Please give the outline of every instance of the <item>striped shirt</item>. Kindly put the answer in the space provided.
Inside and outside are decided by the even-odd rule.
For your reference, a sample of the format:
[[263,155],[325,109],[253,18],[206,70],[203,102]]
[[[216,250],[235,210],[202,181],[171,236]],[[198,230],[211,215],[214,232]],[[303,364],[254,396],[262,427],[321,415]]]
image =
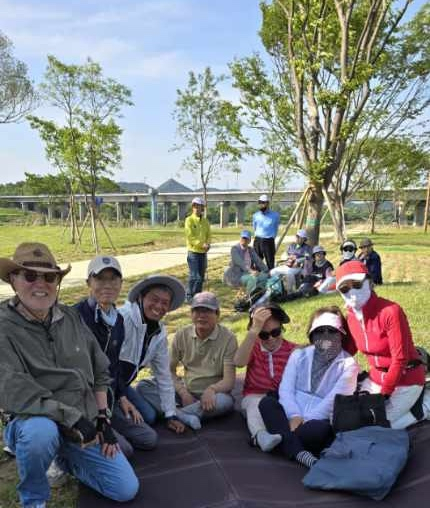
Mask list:
[[295,349],[296,345],[286,340],[282,340],[280,346],[272,352],[265,349],[260,341],[256,341],[253,348],[249,362],[248,362],[243,391],[243,396],[251,394],[258,394],[265,393],[269,391],[277,391],[280,383],[285,366],[291,353]]

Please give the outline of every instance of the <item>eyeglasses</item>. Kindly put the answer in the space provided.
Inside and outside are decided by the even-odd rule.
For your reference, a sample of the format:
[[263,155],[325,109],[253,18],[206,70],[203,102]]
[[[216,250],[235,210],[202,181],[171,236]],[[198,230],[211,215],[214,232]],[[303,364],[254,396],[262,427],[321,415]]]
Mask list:
[[39,278],[50,284],[54,283],[58,281],[58,273],[52,272],[46,272],[46,273],[27,270],[22,271],[18,272],[25,280],[25,281],[29,283],[33,283]]
[[275,328],[270,331],[260,331],[258,335],[259,338],[264,341],[264,340],[268,340],[271,336],[275,338],[280,336],[282,332],[282,327],[277,327],[279,328]]
[[259,199],[258,204],[266,204],[269,202],[264,201],[260,201]]
[[354,252],[357,250],[353,247],[345,246],[347,247],[343,247],[342,250],[348,252]]
[[350,281],[346,283],[341,285],[338,289],[340,293],[344,294],[348,293],[351,289],[361,289],[363,285],[364,280],[362,281]]

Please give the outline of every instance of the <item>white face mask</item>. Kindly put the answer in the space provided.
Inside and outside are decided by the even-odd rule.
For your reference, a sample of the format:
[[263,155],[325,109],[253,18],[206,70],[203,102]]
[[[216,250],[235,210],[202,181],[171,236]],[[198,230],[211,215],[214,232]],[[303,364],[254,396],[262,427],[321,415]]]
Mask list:
[[348,260],[352,259],[354,257],[355,253],[354,251],[343,251],[342,254],[343,259]]
[[365,279],[361,288],[357,289],[351,288],[346,294],[340,293],[347,307],[356,310],[360,310],[368,301],[370,299],[371,293],[370,283],[368,279]]

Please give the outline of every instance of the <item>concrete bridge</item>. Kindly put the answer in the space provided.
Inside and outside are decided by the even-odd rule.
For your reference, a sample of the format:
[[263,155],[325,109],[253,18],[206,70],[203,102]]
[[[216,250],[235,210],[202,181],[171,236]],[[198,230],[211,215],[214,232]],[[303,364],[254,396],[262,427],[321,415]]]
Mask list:
[[[154,226],[158,221],[159,213],[161,207],[161,223],[165,224],[172,206],[176,206],[177,220],[184,220],[193,197],[202,196],[202,192],[158,192],[154,189],[150,189],[148,193],[120,193],[98,194],[97,197],[100,201],[100,205],[107,204],[114,204],[116,209],[116,219],[119,223],[127,215],[131,221],[137,220],[139,205],[149,203],[151,207],[151,222]],[[262,192],[257,190],[227,190],[223,191],[211,191],[207,193],[208,204],[218,206],[220,210],[220,228],[228,225],[230,207],[234,208],[236,225],[244,224],[245,207],[249,204],[255,204]],[[0,204],[14,204],[25,211],[32,210],[37,210],[47,215],[49,220],[55,217],[67,218],[68,212],[68,196],[61,196],[39,195],[35,196],[0,196]],[[399,221],[404,223],[406,219],[406,211],[413,208],[414,225],[423,225],[426,194],[426,188],[411,188],[402,190],[402,199],[396,201],[396,207],[395,214]],[[276,201],[282,205],[290,205],[296,203],[301,197],[303,190],[296,189],[276,192]],[[85,196],[78,194],[75,198],[79,208],[79,220],[84,220],[86,213]],[[359,191],[351,197],[349,201],[369,201],[368,192],[364,191]],[[384,190],[382,194],[382,201],[393,201],[393,190]]]

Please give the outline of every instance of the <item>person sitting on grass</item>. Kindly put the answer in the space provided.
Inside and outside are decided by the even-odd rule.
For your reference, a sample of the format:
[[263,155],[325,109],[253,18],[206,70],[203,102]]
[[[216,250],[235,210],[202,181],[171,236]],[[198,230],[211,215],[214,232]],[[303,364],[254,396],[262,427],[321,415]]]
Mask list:
[[0,331],[0,408],[13,415],[4,432],[5,445],[15,454],[20,481],[17,488],[23,508],[44,508],[51,493],[46,472],[54,458],[61,467],[86,485],[112,500],[124,502],[134,498],[139,488],[139,482],[131,466],[120,450],[107,413],[107,391],[110,387],[109,362],[92,333],[82,321],[76,309],[58,303],[57,298],[61,280],[72,268],[61,269],[47,246],[41,243],[27,242],[17,247],[12,259],[0,258],[0,278],[11,285],[15,293],[15,297],[0,303],[0,318],[2,325]]
[[224,283],[230,286],[235,287],[244,286],[248,295],[258,287],[264,287],[268,277],[268,269],[264,263],[257,254],[252,246],[250,246],[251,238],[251,232],[247,230],[243,230],[240,235],[240,240],[238,244],[234,245],[231,249],[231,258],[230,265],[224,273]]
[[124,318],[125,336],[120,353],[120,360],[123,366],[123,374],[128,385],[136,379],[139,370],[149,366],[152,370],[153,378],[140,380],[136,388],[130,387],[126,396],[145,418],[147,423],[153,424],[158,416],[164,417],[168,429],[178,433],[183,433],[186,425],[196,429],[200,424],[198,418],[176,410],[175,393],[173,382],[169,368],[169,358],[166,326],[161,321],[168,312],[176,309],[182,305],[185,299],[185,288],[179,280],[171,276],[162,274],[148,276],[135,284],[128,293],[128,300],[124,306],[118,309]]
[[424,394],[425,368],[415,347],[407,318],[402,308],[396,303],[380,297],[374,292],[373,285],[366,267],[363,263],[357,260],[344,264],[336,270],[336,287],[343,299],[348,310],[347,320],[351,336],[346,344],[348,351],[354,354],[359,351],[365,355],[369,363],[369,376],[361,384],[361,389],[374,393],[382,393],[386,400],[386,414],[392,428],[403,429],[419,420],[430,416],[427,410],[424,412],[420,399]]
[[351,239],[347,239],[341,244],[340,249],[341,255],[341,259],[338,266],[342,266],[343,264],[353,260],[357,260],[356,254],[357,250],[357,245],[355,241]]
[[313,248],[312,253],[312,270],[310,274],[305,276],[302,283],[296,292],[288,293],[285,297],[286,301],[304,297],[310,297],[329,292],[332,285],[335,292],[335,283],[334,268],[331,262],[326,259],[326,252],[322,246],[318,245]]
[[267,430],[258,407],[259,403],[268,392],[277,392],[285,366],[296,345],[283,338],[283,325],[289,323],[290,319],[280,306],[275,303],[270,303],[254,308],[248,324],[248,332],[244,340],[240,345],[234,357],[234,362],[237,367],[247,367],[243,390],[243,398],[241,402],[241,409],[245,413],[252,444],[257,445],[265,452],[269,452],[282,441],[282,436],[278,434],[271,434]]
[[279,388],[279,398],[270,394],[261,400],[259,407],[264,422],[268,431],[272,434],[281,434],[282,440],[278,447],[285,457],[311,468],[315,463],[320,452],[331,443],[334,436],[331,423],[335,394],[351,395],[356,389],[359,366],[351,356],[342,347],[348,336],[345,321],[339,308],[334,306],[320,308],[312,314],[308,328],[308,335],[311,345],[304,348],[294,350],[286,365]]
[[305,229],[297,230],[295,242],[290,244],[287,250],[287,259],[285,264],[273,268],[270,272],[270,276],[279,275],[285,276],[286,280],[286,287],[287,293],[291,293],[296,290],[297,277],[309,275],[311,268],[311,256],[312,250],[311,246],[307,244],[307,233]]
[[358,259],[365,264],[372,280],[375,285],[379,285],[383,284],[382,273],[382,266],[381,259],[378,253],[373,250],[373,242],[368,238],[363,238],[360,243],[359,247],[361,252],[360,253]]
[[96,337],[104,353],[108,356],[110,363],[110,373],[112,380],[111,389],[108,393],[108,403],[112,413],[111,418],[112,425],[115,430],[122,450],[127,456],[131,456],[134,448],[146,450],[154,448],[157,441],[157,434],[144,420],[146,412],[142,415],[139,411],[127,398],[127,392],[133,389],[128,387],[122,373],[122,365],[119,359],[120,352],[124,339],[124,323],[122,315],[116,310],[115,303],[121,290],[122,282],[122,272],[121,267],[117,259],[111,256],[99,255],[89,262],[88,269],[87,283],[89,290],[89,297],[79,302],[76,306],[83,320]]
[[[181,328],[175,333],[171,347],[171,354],[170,369],[175,382],[177,400],[182,408],[182,412],[201,420],[220,416],[232,411],[234,407],[234,401],[231,394],[235,381],[235,369],[233,358],[237,348],[237,341],[235,336],[228,328],[219,324],[220,308],[218,300],[212,292],[203,292],[195,295],[191,303],[191,317],[192,323]],[[184,377],[179,377],[176,371],[180,363],[184,369]]]

